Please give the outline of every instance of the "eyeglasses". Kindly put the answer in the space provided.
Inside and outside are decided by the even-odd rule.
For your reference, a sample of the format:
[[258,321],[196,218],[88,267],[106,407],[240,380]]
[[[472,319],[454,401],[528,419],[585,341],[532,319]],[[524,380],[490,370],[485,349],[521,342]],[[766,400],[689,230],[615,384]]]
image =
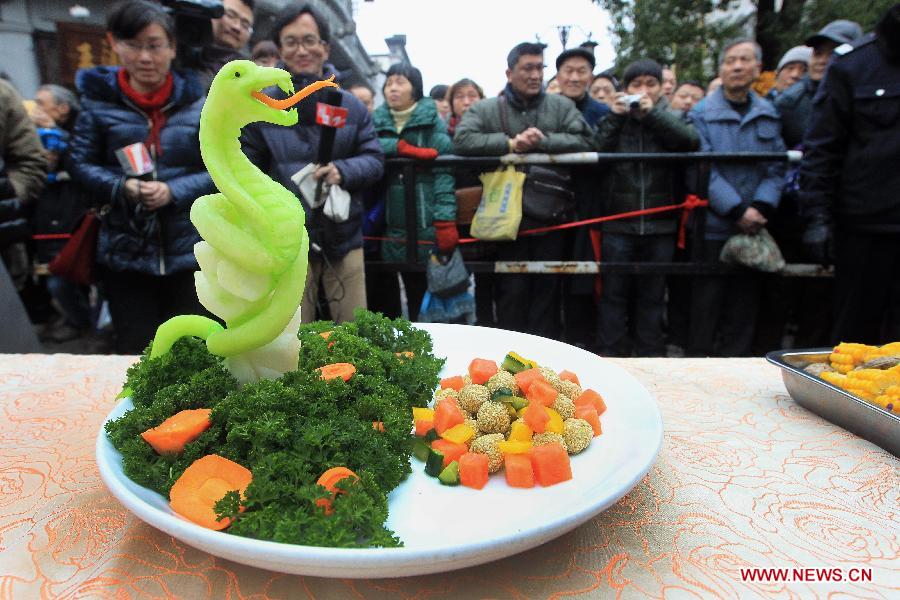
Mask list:
[[310,34],[299,39],[290,37],[281,40],[280,44],[283,49],[289,51],[294,51],[300,46],[309,51],[313,50],[326,43],[315,35]]
[[230,21],[239,23],[240,27],[249,33],[253,33],[253,27],[251,22],[247,19],[241,17],[238,13],[231,9],[225,9],[224,16],[230,20]]
[[171,47],[171,44],[166,42],[156,42],[146,45],[126,40],[123,40],[119,42],[128,52],[136,56],[140,55],[145,50],[152,56],[158,56]]

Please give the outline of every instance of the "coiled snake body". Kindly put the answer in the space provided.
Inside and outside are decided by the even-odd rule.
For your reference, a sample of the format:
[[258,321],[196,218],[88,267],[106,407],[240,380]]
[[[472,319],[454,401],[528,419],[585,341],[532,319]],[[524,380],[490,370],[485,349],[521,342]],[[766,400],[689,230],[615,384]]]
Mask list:
[[[219,192],[198,198],[192,206],[190,217],[204,241],[195,244],[195,254],[201,269],[194,277],[199,301],[211,312],[225,321],[225,328],[210,319],[195,315],[181,315],[161,325],[152,344],[151,358],[167,352],[178,338],[191,334],[205,339],[209,352],[225,357],[229,369],[242,382],[275,377],[296,368],[299,345],[296,333],[300,317],[300,305],[306,277],[309,244],[303,208],[292,193],[260,171],[241,151],[239,139],[242,126],[259,121],[285,126],[297,124],[297,110],[283,110],[319,88],[335,83],[318,81],[295,95],[289,73],[280,69],[260,67],[249,61],[234,61],[225,65],[214,79],[201,114],[200,143],[203,160]],[[278,102],[259,92],[275,84],[292,97]]]

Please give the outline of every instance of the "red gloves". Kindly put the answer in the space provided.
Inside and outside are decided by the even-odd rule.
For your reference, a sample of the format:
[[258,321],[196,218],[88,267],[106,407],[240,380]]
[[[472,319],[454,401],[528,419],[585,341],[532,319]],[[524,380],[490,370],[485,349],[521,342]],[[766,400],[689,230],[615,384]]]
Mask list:
[[438,151],[432,148],[423,148],[410,144],[404,140],[398,140],[397,147],[398,155],[404,157],[423,160],[434,160],[438,155]]
[[459,242],[459,235],[456,227],[456,223],[452,221],[434,221],[435,236],[438,249],[441,254],[448,255],[452,254]]

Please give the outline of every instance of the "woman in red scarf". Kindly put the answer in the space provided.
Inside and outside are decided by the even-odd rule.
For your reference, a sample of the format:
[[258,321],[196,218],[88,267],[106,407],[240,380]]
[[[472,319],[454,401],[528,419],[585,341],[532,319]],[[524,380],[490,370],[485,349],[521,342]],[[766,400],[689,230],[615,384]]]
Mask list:
[[76,123],[68,168],[74,179],[84,185],[103,214],[96,259],[100,266],[102,289],[107,299],[116,335],[116,351],[133,354],[143,351],[160,323],[179,313],[204,313],[194,290],[193,275],[198,267],[193,255],[193,246],[200,238],[189,219],[190,206],[197,197],[215,191],[200,157],[198,131],[204,90],[193,75],[172,70],[176,44],[172,18],[156,3],[138,0],[119,5],[107,18],[107,37],[122,66],[80,70],[75,80],[83,100],[83,110]]

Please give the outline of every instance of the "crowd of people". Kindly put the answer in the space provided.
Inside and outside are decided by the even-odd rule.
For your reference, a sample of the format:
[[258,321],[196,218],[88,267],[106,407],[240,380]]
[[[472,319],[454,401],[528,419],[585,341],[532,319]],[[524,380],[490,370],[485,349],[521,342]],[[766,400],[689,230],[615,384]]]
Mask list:
[[[50,263],[66,248],[66,238],[92,209],[99,222],[93,286],[53,273],[40,279],[57,315],[43,335],[59,342],[97,328],[101,305],[108,307],[116,353],[141,353],[161,322],[179,313],[207,314],[194,292],[194,245],[200,239],[188,216],[194,199],[216,191],[201,159],[198,137],[200,111],[214,73],[229,60],[245,58],[289,71],[296,89],[335,74],[348,121],[336,135],[330,161],[318,162],[322,127],[316,123],[315,99],[299,104],[299,124],[289,128],[258,122],[245,128],[239,141],[250,162],[296,195],[305,209],[311,250],[302,317],[346,321],[358,306],[416,320],[431,291],[424,270],[384,271],[377,262],[406,262],[407,219],[414,214],[418,262],[445,262],[459,250],[467,261],[587,261],[619,263],[717,262],[736,237],[773,240],[788,263],[835,264],[835,278],[788,278],[743,268],[738,274],[679,276],[652,271],[577,276],[475,273],[472,322],[561,339],[609,356],[747,356],[782,347],[788,338],[799,346],[825,346],[842,340],[874,343],[900,339],[900,82],[900,3],[891,8],[871,34],[846,19],[832,22],[779,59],[772,88],[757,94],[763,53],[755,40],[739,39],[726,44],[717,60],[717,77],[709,82],[679,81],[677,65],[663,65],[648,57],[599,73],[592,50],[582,47],[567,49],[555,59],[555,75],[549,76],[543,44],[522,42],[506,56],[506,87],[491,97],[471,78],[425,90],[421,71],[404,62],[387,70],[379,106],[371,84],[339,71],[328,61],[332,43],[329,23],[310,5],[289,5],[274,20],[271,39],[257,42],[245,55],[255,22],[253,0],[224,0],[225,14],[211,24],[215,43],[203,53],[207,69],[176,69],[176,33],[172,18],[158,3],[130,0],[110,10],[106,32],[120,64],[79,71],[74,91],[56,84],[41,86],[32,102],[23,102],[9,83],[1,81],[0,247],[6,268],[20,290],[36,280],[31,265]],[[549,226],[549,231],[502,242],[458,243],[469,234],[471,209],[481,196],[481,166],[428,163],[440,155],[500,156],[512,153],[606,153],[781,152],[803,150],[799,166],[776,161],[712,163],[706,176],[684,162],[622,161],[592,165],[533,164],[524,167],[521,230]],[[557,224],[678,204],[690,193],[709,200],[699,238],[678,241],[685,228],[680,211],[657,212],[570,229],[552,229]],[[340,217],[300,191],[304,178],[347,193],[350,208]],[[385,161],[395,157],[417,159],[414,181]],[[138,173],[122,157],[137,150],[147,155],[152,168]],[[408,187],[413,185],[414,211],[407,207]]]

